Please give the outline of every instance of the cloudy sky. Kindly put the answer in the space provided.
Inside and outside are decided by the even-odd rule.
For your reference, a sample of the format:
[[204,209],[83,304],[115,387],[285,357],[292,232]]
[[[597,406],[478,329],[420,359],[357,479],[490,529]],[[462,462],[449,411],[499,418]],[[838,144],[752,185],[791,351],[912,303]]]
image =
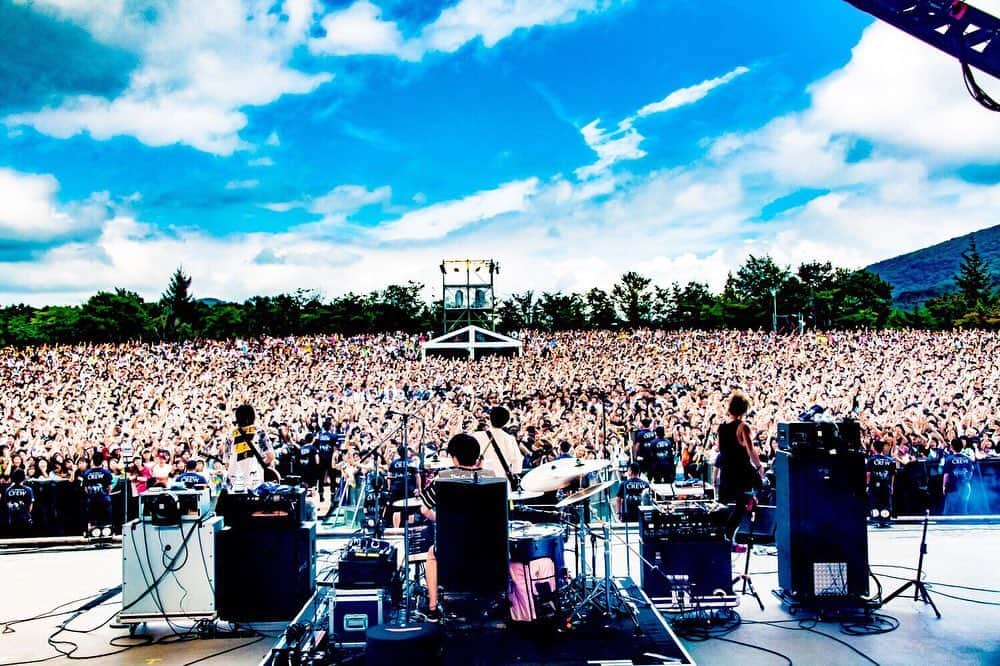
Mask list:
[[[661,284],[698,279],[717,287],[748,254],[770,254],[786,265],[817,258],[856,267],[1000,222],[1000,120],[967,97],[956,62],[838,0],[420,0],[0,0],[0,303],[75,304],[100,289],[123,286],[155,299],[178,264],[193,276],[195,295],[233,299],[306,287],[330,296],[414,279],[438,290],[441,258],[495,258],[500,261],[499,292],[607,287],[625,270],[638,270]],[[981,83],[1000,97],[1000,81],[981,75]],[[979,7],[1000,14],[1000,0],[978,0]]]

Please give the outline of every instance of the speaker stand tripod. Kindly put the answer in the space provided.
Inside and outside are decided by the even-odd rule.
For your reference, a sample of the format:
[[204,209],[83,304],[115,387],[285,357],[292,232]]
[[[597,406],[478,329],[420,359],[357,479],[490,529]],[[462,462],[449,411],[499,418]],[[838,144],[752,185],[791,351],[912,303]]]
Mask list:
[[939,620],[942,616],[932,599],[925,583],[922,579],[923,575],[922,569],[925,556],[927,552],[927,545],[926,541],[929,518],[929,510],[925,510],[917,569],[916,574],[914,578],[906,582],[898,589],[885,598],[882,604],[883,606],[904,593],[911,587],[913,587],[913,601],[923,601],[925,604],[930,605]]

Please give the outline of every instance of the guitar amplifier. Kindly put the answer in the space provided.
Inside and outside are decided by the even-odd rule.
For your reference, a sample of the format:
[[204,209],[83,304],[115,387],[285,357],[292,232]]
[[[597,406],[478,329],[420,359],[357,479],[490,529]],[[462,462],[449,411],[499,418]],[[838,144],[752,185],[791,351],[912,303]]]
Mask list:
[[366,635],[369,628],[383,624],[385,612],[385,591],[381,589],[369,589],[347,590],[338,589],[330,594],[329,625],[330,642],[342,647],[358,648],[366,646]]
[[304,488],[298,487],[265,484],[255,491],[223,494],[219,499],[216,511],[223,516],[227,527],[240,527],[244,526],[263,527],[269,526],[294,527],[309,521],[311,518]]
[[386,541],[365,538],[352,541],[345,550],[338,566],[338,577],[336,589],[343,590],[384,589],[389,587],[397,568],[397,548]]

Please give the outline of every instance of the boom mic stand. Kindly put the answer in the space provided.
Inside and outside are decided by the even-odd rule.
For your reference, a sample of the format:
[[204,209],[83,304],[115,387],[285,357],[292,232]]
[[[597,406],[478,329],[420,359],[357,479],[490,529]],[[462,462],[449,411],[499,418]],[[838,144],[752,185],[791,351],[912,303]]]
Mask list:
[[929,518],[929,510],[925,510],[918,562],[915,578],[906,582],[898,589],[885,598],[882,604],[883,606],[904,593],[912,586],[914,588],[913,593],[913,601],[922,600],[925,604],[930,605],[938,619],[942,617],[931,597],[926,585],[923,580],[923,574],[922,569],[925,556],[927,552],[927,545],[926,541]]

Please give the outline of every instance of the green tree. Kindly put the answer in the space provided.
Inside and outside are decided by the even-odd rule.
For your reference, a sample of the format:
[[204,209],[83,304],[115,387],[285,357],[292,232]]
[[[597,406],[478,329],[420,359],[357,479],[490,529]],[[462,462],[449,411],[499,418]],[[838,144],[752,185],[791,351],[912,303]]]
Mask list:
[[72,343],[77,341],[79,337],[80,309],[76,307],[52,306],[36,311],[31,320],[31,324],[34,328],[40,340],[52,343]]
[[[789,312],[789,293],[786,289],[791,276],[790,271],[777,265],[769,256],[759,257],[750,255],[734,276],[730,286],[735,302],[743,305],[748,320],[742,324],[756,327],[771,328],[774,311]],[[772,296],[773,289],[776,293]]]
[[651,279],[631,271],[625,273],[613,287],[611,295],[612,299],[628,326],[635,328],[648,323],[652,304],[652,294],[650,290]]
[[993,295],[991,287],[992,277],[988,266],[979,253],[976,244],[975,237],[973,234],[970,238],[969,249],[962,254],[962,262],[954,279],[966,304],[967,312],[985,313],[993,301]]
[[543,293],[538,306],[540,311],[542,324],[549,330],[562,330],[581,329],[586,327],[587,321],[585,302],[579,294],[573,293],[566,295],[559,293]]
[[243,309],[239,304],[221,303],[210,307],[203,319],[202,332],[203,336],[210,339],[229,339],[246,335],[243,318]]
[[178,267],[172,275],[165,291],[161,296],[160,303],[162,310],[164,337],[168,339],[186,339],[194,336],[194,302],[189,292],[192,281],[191,277],[184,273],[182,267]]
[[691,281],[681,289],[676,283],[673,288],[675,308],[673,320],[677,327],[687,329],[706,328],[711,326],[713,322],[712,308],[716,301],[707,284],[695,281]]
[[590,327],[600,329],[608,329],[616,327],[620,322],[613,300],[604,290],[595,287],[588,291],[585,298],[587,318]]
[[836,297],[836,306],[834,310],[833,326],[841,328],[872,328],[885,326],[892,310],[892,287],[877,275],[865,269],[857,270],[837,269],[834,278]]
[[146,309],[144,300],[136,293],[119,288],[112,292],[100,291],[89,299],[81,308],[79,322],[80,335],[84,340],[96,342],[122,342],[152,338],[153,325]]

